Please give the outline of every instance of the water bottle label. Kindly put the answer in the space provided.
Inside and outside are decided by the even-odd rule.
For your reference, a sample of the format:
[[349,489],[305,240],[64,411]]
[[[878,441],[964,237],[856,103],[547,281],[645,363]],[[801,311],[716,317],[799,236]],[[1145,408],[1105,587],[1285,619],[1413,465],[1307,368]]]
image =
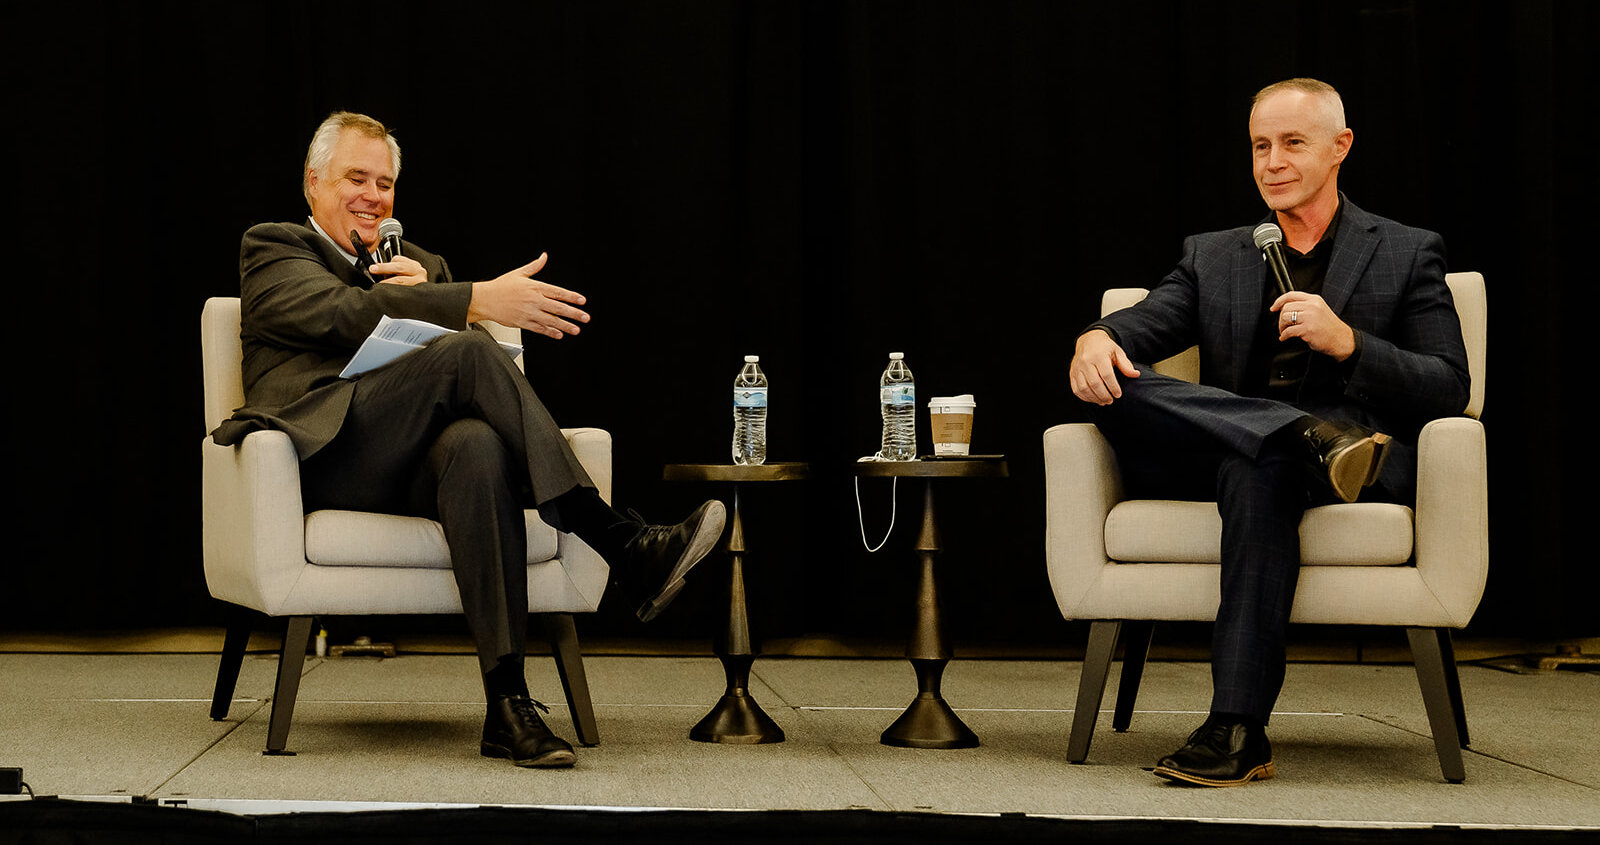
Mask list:
[[880,404],[896,405],[915,404],[915,389],[913,384],[894,384],[880,387]]
[[734,408],[767,408],[767,388],[735,388],[734,393]]

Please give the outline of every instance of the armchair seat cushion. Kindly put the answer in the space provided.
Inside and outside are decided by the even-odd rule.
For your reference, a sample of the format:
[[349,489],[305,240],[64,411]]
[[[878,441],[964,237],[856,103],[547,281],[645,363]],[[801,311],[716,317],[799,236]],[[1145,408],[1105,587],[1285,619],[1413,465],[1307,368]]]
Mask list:
[[[1222,521],[1214,502],[1131,500],[1118,503],[1111,509],[1105,523],[1106,557],[1114,562],[1220,563]],[[1300,527],[1302,564],[1325,566],[1399,566],[1413,562],[1414,512],[1403,505],[1361,502],[1318,507],[1307,510]]]
[[[427,518],[341,510],[318,510],[305,517],[305,557],[308,562],[324,566],[364,566],[394,568],[451,569],[449,550],[440,523]],[[527,561],[531,564],[558,558],[558,536],[556,531],[540,519],[536,511],[526,511]]]

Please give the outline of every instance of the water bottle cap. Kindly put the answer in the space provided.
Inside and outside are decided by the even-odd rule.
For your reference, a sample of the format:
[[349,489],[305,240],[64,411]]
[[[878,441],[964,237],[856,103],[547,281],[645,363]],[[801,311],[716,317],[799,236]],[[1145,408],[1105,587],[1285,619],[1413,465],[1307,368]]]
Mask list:
[[905,353],[899,352],[891,352],[888,357],[892,360],[898,360],[903,359]]
[[759,363],[759,356],[753,355],[747,355],[743,357],[745,363]]

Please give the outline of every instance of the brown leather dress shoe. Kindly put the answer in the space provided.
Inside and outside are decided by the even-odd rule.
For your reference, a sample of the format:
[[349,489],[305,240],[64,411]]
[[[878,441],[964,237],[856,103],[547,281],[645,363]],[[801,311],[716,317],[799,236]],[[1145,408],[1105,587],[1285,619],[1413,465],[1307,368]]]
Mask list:
[[1275,771],[1271,758],[1271,748],[1263,728],[1255,724],[1213,715],[1190,736],[1186,744],[1173,754],[1161,759],[1153,771],[1157,776],[1201,786],[1220,787],[1243,785],[1253,780],[1264,780],[1274,777]]
[[1307,416],[1302,435],[1314,458],[1325,472],[1335,494],[1346,503],[1355,502],[1362,488],[1376,482],[1387,452],[1387,447],[1393,438],[1353,423],[1335,423]]
[[480,751],[484,757],[509,758],[518,767],[557,768],[574,766],[575,758],[571,745],[553,734],[543,721],[538,711],[549,712],[545,705],[526,696],[512,695],[491,698],[485,721]]

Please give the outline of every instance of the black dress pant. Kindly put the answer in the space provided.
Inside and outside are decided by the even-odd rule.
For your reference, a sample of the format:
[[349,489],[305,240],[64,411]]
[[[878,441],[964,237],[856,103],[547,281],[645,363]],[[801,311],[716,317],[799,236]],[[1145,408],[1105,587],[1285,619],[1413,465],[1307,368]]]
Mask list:
[[561,530],[554,507],[541,507],[579,486],[593,486],[559,429],[512,360],[487,333],[473,330],[448,335],[389,365],[360,377],[338,436],[301,465],[302,490],[308,510],[336,508],[426,517],[440,521],[450,548],[452,568],[483,670],[488,671],[504,658],[523,656],[527,619],[525,507],[540,507],[545,521]]
[[1266,723],[1283,684],[1285,669],[1285,640],[1300,564],[1299,525],[1306,508],[1335,501],[1325,477],[1318,477],[1292,424],[1308,413],[1331,414],[1326,408],[1306,408],[1274,400],[1239,396],[1228,391],[1162,376],[1140,364],[1141,377],[1121,380],[1125,395],[1108,406],[1095,406],[1091,416],[1115,449],[1128,497],[1216,501],[1222,519],[1220,601],[1212,641],[1213,712],[1245,715]]

